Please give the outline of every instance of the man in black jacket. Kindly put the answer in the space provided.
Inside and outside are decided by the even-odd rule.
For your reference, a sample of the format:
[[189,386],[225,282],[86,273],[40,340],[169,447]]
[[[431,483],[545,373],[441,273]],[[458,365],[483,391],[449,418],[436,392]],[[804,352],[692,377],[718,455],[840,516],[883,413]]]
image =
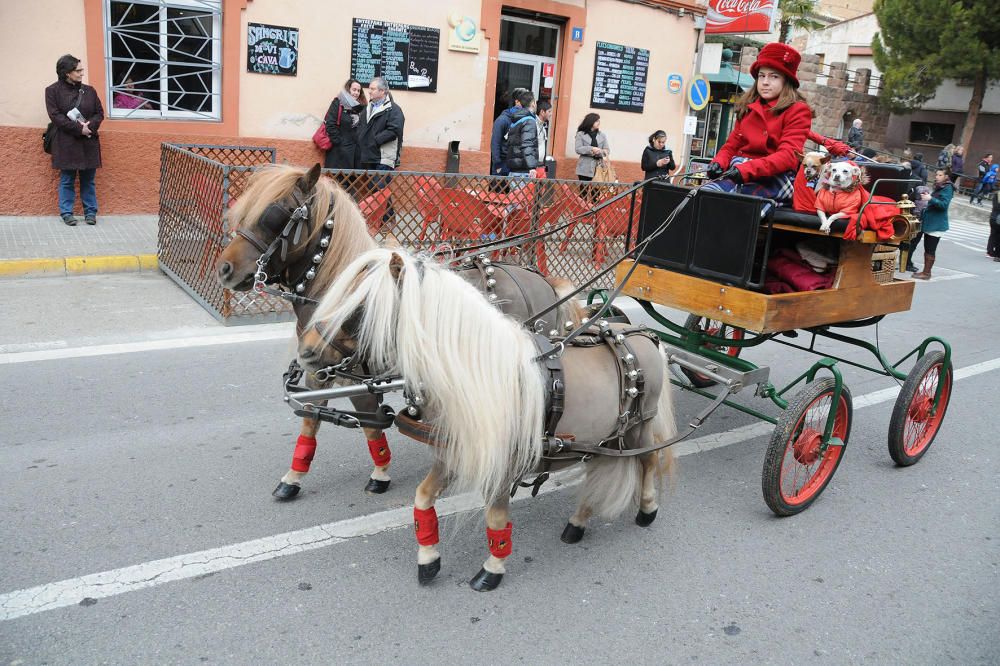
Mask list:
[[358,141],[360,152],[360,164],[364,170],[393,170],[398,166],[403,139],[404,116],[402,111],[389,95],[388,86],[384,78],[376,77],[369,83],[368,90],[369,103],[362,115],[362,120],[358,135]]
[[510,116],[511,124],[507,133],[506,150],[506,165],[511,177],[529,178],[531,172],[539,165],[538,138],[538,122],[534,112],[535,99],[533,93],[526,91],[519,96],[520,107]]

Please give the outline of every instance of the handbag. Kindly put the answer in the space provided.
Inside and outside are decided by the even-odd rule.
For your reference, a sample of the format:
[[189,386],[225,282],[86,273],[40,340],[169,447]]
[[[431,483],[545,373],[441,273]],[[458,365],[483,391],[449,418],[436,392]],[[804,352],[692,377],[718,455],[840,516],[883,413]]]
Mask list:
[[52,142],[55,130],[55,123],[49,122],[45,131],[42,136],[43,144],[44,153],[51,154],[52,150]]
[[[322,150],[327,151],[331,150],[333,146],[325,127],[325,120],[314,133],[312,139],[315,145]],[[340,126],[342,114],[343,106],[338,104],[337,125]]]
[[610,160],[602,159],[597,163],[593,180],[596,182],[618,182],[618,179],[616,171]]

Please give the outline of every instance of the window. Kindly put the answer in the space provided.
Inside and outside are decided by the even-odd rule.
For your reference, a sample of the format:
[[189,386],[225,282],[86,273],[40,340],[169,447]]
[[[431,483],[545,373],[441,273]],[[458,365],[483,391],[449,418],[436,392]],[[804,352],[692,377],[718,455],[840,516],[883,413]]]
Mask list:
[[105,46],[108,89],[108,98],[112,100],[109,116],[113,118],[191,120],[219,120],[221,116],[221,58],[222,0],[139,0],[131,2],[105,0],[106,42]]
[[933,123],[925,122],[910,122],[910,130],[909,143],[924,144],[928,144],[938,146],[944,146],[952,142],[954,136],[955,128],[954,124]]

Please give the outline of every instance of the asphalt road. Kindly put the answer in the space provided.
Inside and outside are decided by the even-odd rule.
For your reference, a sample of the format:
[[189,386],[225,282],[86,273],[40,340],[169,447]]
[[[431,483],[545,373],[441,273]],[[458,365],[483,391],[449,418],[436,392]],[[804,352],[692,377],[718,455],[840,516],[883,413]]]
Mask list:
[[[995,344],[1000,300],[1000,267],[969,247],[945,242],[938,254],[941,279],[918,285],[913,311],[888,317],[878,328],[879,343],[894,360],[930,334],[950,340],[958,379],[946,421],[930,452],[914,468],[894,468],[885,447],[892,400],[879,397],[892,381],[847,367],[844,373],[857,405],[845,459],[828,489],[808,511],[786,520],[773,517],[761,498],[761,466],[769,435],[749,417],[729,410],[717,412],[695,436],[706,450],[681,457],[679,473],[650,529],[638,528],[630,517],[592,522],[582,543],[567,547],[558,537],[574,505],[572,489],[549,484],[543,496],[514,503],[514,549],[502,587],[490,594],[474,593],[466,584],[486,556],[482,514],[460,497],[442,523],[443,570],[433,586],[418,588],[408,507],[431,458],[423,446],[391,432],[393,488],[381,497],[362,494],[370,462],[359,432],[323,428],[315,462],[299,500],[276,503],[269,493],[287,467],[299,423],[280,399],[280,375],[291,353],[289,326],[223,329],[161,275],[5,280],[5,313],[0,325],[0,472],[0,618],[0,662],[13,664],[144,663],[645,663],[668,664],[823,663],[994,664],[1000,661],[1000,461],[993,436],[1000,426],[1000,351]],[[771,343],[748,354],[782,384],[805,370],[813,359],[804,353]],[[681,417],[691,418],[705,403],[685,393],[676,399]],[[774,414],[764,401],[747,396],[744,402]],[[820,345],[858,360],[859,353]],[[858,334],[874,341],[873,327]]]

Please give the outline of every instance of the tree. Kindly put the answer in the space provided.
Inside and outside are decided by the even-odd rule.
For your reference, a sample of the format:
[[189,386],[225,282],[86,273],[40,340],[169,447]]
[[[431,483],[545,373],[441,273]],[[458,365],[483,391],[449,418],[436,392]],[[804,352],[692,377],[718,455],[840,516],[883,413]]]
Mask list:
[[782,0],[779,5],[781,12],[779,41],[788,44],[791,28],[800,28],[810,31],[822,28],[824,24],[812,18],[817,0]]
[[872,47],[875,64],[883,73],[882,100],[892,112],[906,112],[918,109],[934,96],[944,78],[972,82],[973,88],[968,114],[959,143],[968,151],[987,86],[1000,76],[1000,15],[993,0],[875,0],[874,9],[881,31],[873,36]]

